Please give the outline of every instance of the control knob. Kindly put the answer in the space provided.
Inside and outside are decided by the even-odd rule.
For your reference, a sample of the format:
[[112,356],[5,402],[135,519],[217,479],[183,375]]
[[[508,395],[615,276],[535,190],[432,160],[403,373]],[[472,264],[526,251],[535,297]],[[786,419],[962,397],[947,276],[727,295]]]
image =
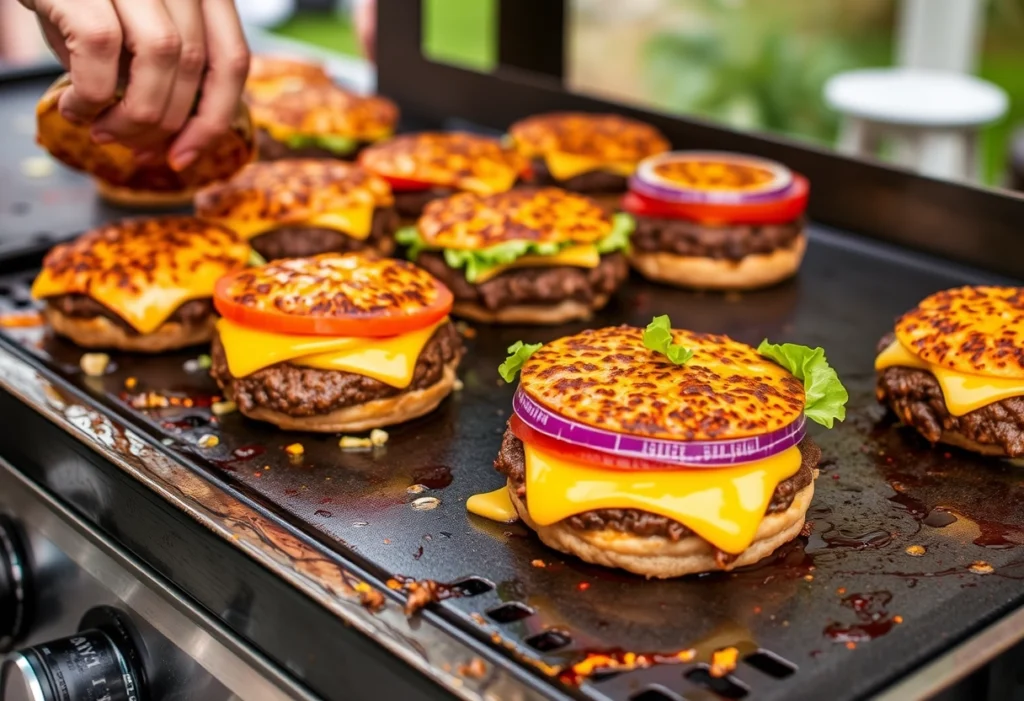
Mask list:
[[29,580],[30,572],[20,532],[12,520],[0,514],[0,652],[8,650],[24,635],[29,624],[30,600],[31,589]]

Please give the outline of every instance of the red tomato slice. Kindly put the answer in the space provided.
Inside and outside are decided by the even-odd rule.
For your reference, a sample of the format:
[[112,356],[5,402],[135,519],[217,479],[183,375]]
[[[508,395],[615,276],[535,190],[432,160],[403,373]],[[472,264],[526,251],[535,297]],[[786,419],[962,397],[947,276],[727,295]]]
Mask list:
[[624,196],[622,206],[628,212],[635,215],[690,220],[707,224],[765,224],[786,223],[800,217],[806,209],[809,193],[809,180],[795,173],[793,189],[784,198],[774,201],[733,204],[683,203],[670,203],[647,197],[631,191]]
[[385,175],[381,175],[381,177],[389,183],[393,191],[398,192],[411,192],[428,190],[437,186],[435,183],[409,179],[393,177]]
[[559,457],[583,462],[599,468],[630,471],[651,470],[673,470],[688,469],[680,466],[606,453],[564,442],[541,433],[525,424],[517,415],[513,414],[509,421],[509,427],[513,434],[522,441]]

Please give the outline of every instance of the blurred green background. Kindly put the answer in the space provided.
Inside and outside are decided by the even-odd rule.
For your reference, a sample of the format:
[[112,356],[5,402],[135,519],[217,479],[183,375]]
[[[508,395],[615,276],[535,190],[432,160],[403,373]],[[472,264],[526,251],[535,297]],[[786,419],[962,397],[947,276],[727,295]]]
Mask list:
[[[572,11],[568,82],[578,89],[671,112],[698,115],[738,128],[770,131],[823,144],[834,144],[838,121],[822,101],[822,87],[829,76],[851,68],[892,65],[896,0],[629,0],[575,0]],[[989,184],[1003,183],[1012,128],[1024,122],[1024,0],[990,0],[977,74],[1007,90],[1011,99],[1008,117],[983,132],[984,176]],[[426,0],[424,51],[434,59],[488,71],[495,62],[494,23],[496,0]],[[274,31],[347,54],[359,53],[353,27],[345,12],[329,13],[301,13]]]

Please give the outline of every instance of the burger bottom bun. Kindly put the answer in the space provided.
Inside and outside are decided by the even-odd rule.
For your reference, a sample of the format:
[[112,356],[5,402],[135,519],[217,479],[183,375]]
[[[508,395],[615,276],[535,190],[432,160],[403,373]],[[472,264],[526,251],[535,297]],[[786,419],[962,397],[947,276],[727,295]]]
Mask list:
[[608,303],[609,295],[596,295],[590,305],[573,300],[566,300],[556,305],[517,305],[505,307],[495,310],[489,310],[475,303],[469,302],[456,302],[453,307],[453,315],[484,323],[542,325],[555,325],[580,320],[587,320],[592,316],[593,312],[602,308]]
[[814,486],[813,482],[798,492],[789,508],[783,512],[768,514],[760,524],[752,544],[724,568],[716,562],[716,548],[695,534],[675,541],[659,536],[642,537],[611,530],[577,530],[562,522],[540,527],[531,520],[525,504],[516,496],[514,486],[509,485],[510,497],[522,521],[536,532],[542,542],[553,549],[573,555],[589,563],[622,569],[651,578],[668,578],[740,567],[753,564],[772,554],[777,548],[795,538],[803,528],[806,512],[813,496]]
[[948,431],[943,431],[940,438],[940,442],[983,455],[997,457],[1009,457],[1000,445],[993,444],[988,444],[980,443],[959,433]]
[[801,264],[807,245],[806,236],[801,233],[789,246],[764,254],[754,254],[746,256],[737,261],[702,257],[681,256],[665,252],[646,253],[634,252],[630,258],[632,266],[650,280],[675,285],[700,289],[741,290],[770,286],[794,275]]
[[117,207],[127,209],[175,209],[187,207],[192,204],[194,190],[171,192],[140,190],[114,185],[99,179],[94,179],[98,194],[106,202]]
[[263,407],[238,410],[244,415],[250,418],[271,423],[286,430],[332,433],[345,432],[360,432],[402,423],[424,415],[432,411],[450,394],[455,382],[458,359],[454,359],[445,366],[442,377],[437,383],[423,389],[404,392],[393,397],[375,400],[315,416],[297,417]]
[[69,339],[81,348],[114,349],[133,352],[158,353],[208,343],[214,336],[217,318],[212,314],[200,324],[187,326],[173,321],[166,322],[149,334],[134,334],[105,317],[99,316],[87,318],[68,316],[58,310],[48,307],[43,311],[47,322],[56,333]]

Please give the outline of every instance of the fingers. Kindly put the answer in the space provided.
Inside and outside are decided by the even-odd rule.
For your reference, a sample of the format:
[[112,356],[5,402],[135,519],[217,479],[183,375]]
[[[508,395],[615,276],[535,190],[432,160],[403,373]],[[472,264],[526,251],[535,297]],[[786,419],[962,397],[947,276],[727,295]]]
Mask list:
[[135,146],[154,143],[167,136],[160,128],[165,116],[176,80],[178,64],[182,49],[182,39],[164,4],[158,0],[114,0],[113,4],[123,29],[124,47],[131,55],[128,81],[123,98],[95,122],[92,129],[93,139],[99,143],[118,141]]
[[232,0],[202,0],[203,19],[207,51],[207,71],[202,86],[202,95],[196,116],[191,119],[172,145],[169,154],[169,163],[177,170],[182,170],[192,163],[198,154],[229,129],[236,114],[249,66],[249,52],[241,25]]
[[376,25],[376,0],[357,0],[354,12],[354,22],[360,44],[367,59],[371,61],[375,61]]
[[181,49],[177,67],[176,79],[160,128],[167,134],[176,133],[182,129],[192,112],[206,65],[206,41],[201,4],[201,0],[168,0],[166,7],[181,39]]

